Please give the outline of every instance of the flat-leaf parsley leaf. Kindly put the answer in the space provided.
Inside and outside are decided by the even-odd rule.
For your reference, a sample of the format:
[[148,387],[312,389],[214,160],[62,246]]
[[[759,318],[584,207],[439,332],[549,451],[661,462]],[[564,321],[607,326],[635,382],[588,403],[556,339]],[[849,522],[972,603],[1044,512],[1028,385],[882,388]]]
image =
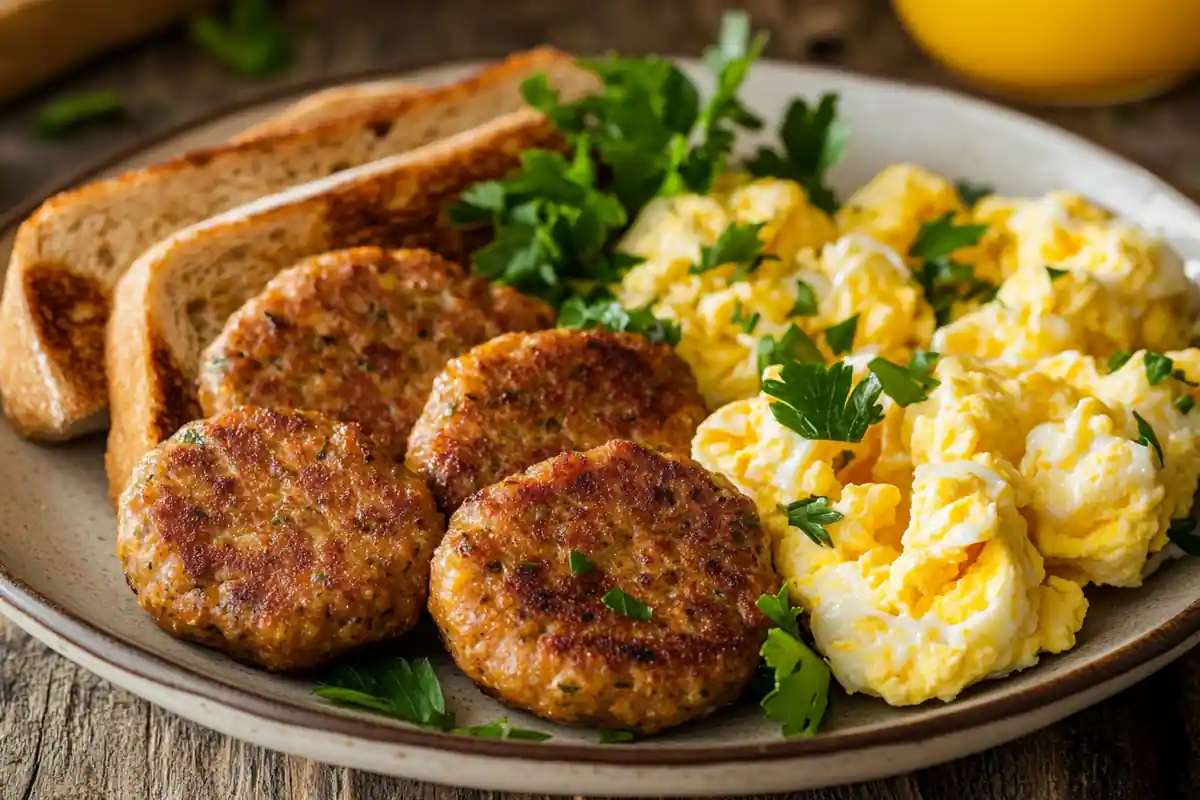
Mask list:
[[429,661],[423,658],[411,664],[403,658],[395,658],[387,661],[358,666],[342,665],[331,671],[313,692],[317,696],[339,703],[364,707],[416,724],[443,730],[454,728],[454,715],[447,712],[441,687]]
[[550,734],[514,726],[509,722],[507,717],[502,717],[488,724],[464,728],[453,729],[455,733],[472,736],[479,738],[536,741],[544,741],[552,738]]
[[616,300],[601,298],[590,303],[578,295],[565,301],[561,307],[558,322],[558,327],[583,329],[602,328],[613,331],[637,333],[656,343],[663,343],[673,346],[677,345],[681,336],[680,326],[673,321],[658,318],[650,311],[649,306],[635,309],[625,309]]
[[852,368],[841,361],[831,365],[784,363],[778,379],[763,380],[763,392],[777,401],[770,404],[771,413],[778,422],[807,439],[852,442],[860,442],[869,427],[883,420],[883,408],[876,402],[883,389],[873,373],[852,387]]
[[799,609],[791,606],[788,599],[788,589],[785,582],[776,595],[762,594],[755,604],[758,609],[780,628],[798,639],[800,634],[797,619]]
[[798,279],[796,299],[788,315],[792,317],[797,316],[812,316],[817,314],[819,310],[819,304],[814,290],[804,279]]
[[821,96],[815,106],[810,107],[803,99],[793,100],[787,109],[779,131],[782,153],[769,148],[760,148],[755,156],[746,163],[746,170],[758,177],[778,177],[797,181],[803,186],[812,204],[831,214],[838,209],[837,197],[826,181],[827,172],[840,160],[849,137],[849,126],[837,117],[838,95],[830,93]]
[[[786,622],[789,616],[792,624],[771,628],[759,653],[773,674],[773,687],[760,702],[769,718],[781,724],[783,736],[810,736],[816,734],[827,708],[831,673],[827,663],[800,639],[795,624],[795,616],[798,611],[789,609],[787,616],[779,615]],[[759,608],[764,600],[773,605],[780,602],[786,603],[786,588],[778,596],[762,595]]]
[[834,547],[829,533],[825,530],[825,526],[835,523],[843,519],[844,514],[830,507],[827,498],[822,496],[811,496],[811,497],[780,506],[780,511],[786,515],[789,525],[798,528],[813,542],[824,547]]
[[736,269],[729,279],[730,283],[736,282],[754,273],[764,260],[776,258],[763,252],[763,244],[758,234],[766,223],[751,223],[747,224],[731,223],[724,230],[712,246],[701,246],[701,260],[690,269],[691,274],[700,274],[727,265],[734,265]]
[[869,370],[875,375],[883,389],[898,405],[904,407],[927,399],[928,392],[940,385],[939,381],[929,376],[927,372],[899,366],[881,357],[875,357],[868,365]]
[[596,565],[593,559],[586,554],[575,550],[570,550],[569,555],[569,565],[573,576],[581,576],[595,569]]
[[190,23],[190,34],[193,41],[225,66],[244,75],[255,77],[267,75],[287,65],[292,57],[291,45],[284,30],[275,19],[268,0],[233,0],[227,25],[212,14],[196,17]]
[[760,377],[768,366],[793,362],[801,363],[824,364],[824,359],[818,347],[810,336],[793,323],[778,340],[766,335],[758,341],[756,349],[756,367]]
[[855,314],[850,317],[826,329],[825,334],[826,342],[832,352],[836,355],[841,355],[852,351],[858,322],[859,314]]
[[609,608],[629,618],[648,622],[652,617],[652,608],[618,588],[614,588],[601,597],[601,602]]
[[35,132],[40,136],[48,138],[62,135],[73,129],[95,121],[120,117],[126,113],[125,106],[119,95],[111,91],[98,91],[55,101],[45,106],[39,111],[35,124]]
[[965,180],[957,180],[954,185],[961,201],[964,205],[970,207],[974,205],[981,199],[994,193],[994,187],[984,184],[978,184]]

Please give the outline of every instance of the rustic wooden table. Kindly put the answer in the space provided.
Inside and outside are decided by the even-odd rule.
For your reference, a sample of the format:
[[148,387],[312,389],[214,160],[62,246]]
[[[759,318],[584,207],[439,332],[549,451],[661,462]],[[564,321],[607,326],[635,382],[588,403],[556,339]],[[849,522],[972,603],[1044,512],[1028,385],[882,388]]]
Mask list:
[[[582,53],[614,48],[629,52],[697,53],[713,32],[725,3],[720,0],[405,0],[295,0],[286,16],[299,41],[296,64],[266,83],[241,82],[194,52],[180,34],[169,35],[97,64],[0,113],[0,208],[9,206],[36,187],[106,151],[221,104],[294,82],[399,62],[447,60],[494,55],[545,41]],[[0,798],[292,798],[479,797],[483,794],[386,778],[283,756],[223,737],[175,717],[109,685],[53,653],[0,619]],[[804,798],[968,798],[975,800],[1042,798],[1200,799],[1200,652],[1194,652],[1158,675],[1111,700],[1035,735],[968,759],[891,780],[798,795]],[[772,29],[771,57],[825,62],[921,82],[953,85],[953,80],[917,53],[890,14],[884,0],[743,0],[760,24]],[[1153,163],[1179,184],[1200,185],[1200,85],[1194,84],[1167,97],[1126,109],[1034,110],[1039,115]],[[93,128],[59,143],[41,142],[27,134],[36,106],[52,97],[94,88],[119,88],[133,110],[130,122]]]

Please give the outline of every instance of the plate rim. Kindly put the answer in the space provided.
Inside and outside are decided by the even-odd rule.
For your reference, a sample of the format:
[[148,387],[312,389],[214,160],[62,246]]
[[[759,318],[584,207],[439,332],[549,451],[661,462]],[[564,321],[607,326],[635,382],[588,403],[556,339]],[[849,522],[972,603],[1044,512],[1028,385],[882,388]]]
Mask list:
[[[826,734],[810,739],[788,739],[750,744],[689,744],[654,748],[608,747],[596,744],[545,744],[506,740],[477,739],[375,720],[370,715],[331,713],[290,700],[268,698],[176,663],[119,636],[101,630],[51,600],[0,563],[0,611],[12,607],[117,672],[151,683],[163,690],[205,700],[274,723],[381,743],[462,753],[467,755],[541,762],[658,767],[785,760],[904,744],[967,731],[1030,712],[1048,703],[1093,689],[1177,648],[1200,631],[1200,597],[1164,623],[1102,657],[1029,689],[961,706],[947,705],[932,717]],[[134,139],[42,185],[0,216],[0,234],[7,234],[46,199],[81,183],[145,150],[200,126],[247,109],[341,84],[397,77],[425,68],[469,68],[487,60],[493,53],[484,49],[479,57],[442,61],[434,59],[403,60],[390,65],[291,83],[220,105],[154,133]],[[940,95],[994,114],[1002,114],[1118,158],[1148,174],[1186,199],[1200,218],[1200,190],[1164,177],[1162,169],[1106,140],[1073,132],[1004,104],[951,89],[885,76],[875,72],[837,68],[777,59],[763,59],[763,64],[837,76],[896,90]],[[694,58],[665,54],[673,60],[692,62]]]

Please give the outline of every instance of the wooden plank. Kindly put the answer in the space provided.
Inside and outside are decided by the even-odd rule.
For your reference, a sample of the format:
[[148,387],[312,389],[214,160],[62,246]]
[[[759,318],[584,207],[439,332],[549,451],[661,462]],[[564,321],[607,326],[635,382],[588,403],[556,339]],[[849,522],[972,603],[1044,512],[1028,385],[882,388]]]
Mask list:
[[[0,800],[36,798],[146,798],[156,800],[245,800],[274,797],[301,800],[382,800],[423,797],[433,800],[481,800],[501,795],[417,783],[324,765],[280,754],[224,737],[154,707],[80,669],[0,619]],[[800,800],[1014,800],[1034,797],[1067,800],[1108,800],[1115,797],[1186,800],[1200,796],[1200,652],[1194,652],[1156,676],[1109,701],[1029,737],[970,758],[893,779],[790,795]]]

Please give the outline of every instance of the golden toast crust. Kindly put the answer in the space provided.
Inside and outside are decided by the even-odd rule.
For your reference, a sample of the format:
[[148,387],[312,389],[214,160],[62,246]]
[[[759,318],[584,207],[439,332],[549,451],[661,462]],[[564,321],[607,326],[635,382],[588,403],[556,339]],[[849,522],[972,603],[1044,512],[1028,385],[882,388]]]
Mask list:
[[[152,244],[182,228],[260,197],[364,163],[405,152],[475,126],[520,107],[519,82],[539,70],[569,82],[580,72],[565,54],[545,48],[514,56],[457,83],[415,94],[403,91],[383,95],[346,116],[194,151],[167,162],[92,183],[49,199],[20,227],[10,260],[0,314],[0,399],[13,425],[27,437],[58,441],[103,428],[106,417],[105,366],[97,345],[115,285],[131,264]],[[373,224],[360,209],[343,213],[343,228],[357,230]]]
[[117,286],[107,337],[108,384],[112,419],[106,463],[112,496],[117,498],[137,459],[199,413],[195,383],[200,351],[214,338],[229,315],[258,292],[276,273],[302,259],[327,251],[362,245],[386,247],[426,248],[446,258],[463,262],[485,239],[487,231],[461,231],[448,223],[443,212],[466,187],[478,181],[503,177],[518,165],[521,152],[535,148],[561,148],[564,144],[545,117],[528,110],[508,114],[484,126],[415,150],[275,195],[178,232],[142,255]]

